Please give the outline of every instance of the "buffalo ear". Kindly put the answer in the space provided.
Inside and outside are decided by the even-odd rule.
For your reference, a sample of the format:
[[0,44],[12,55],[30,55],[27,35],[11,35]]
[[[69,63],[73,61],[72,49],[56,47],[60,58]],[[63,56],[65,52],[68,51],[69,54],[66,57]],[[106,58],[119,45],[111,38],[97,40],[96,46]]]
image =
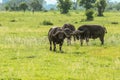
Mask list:
[[107,32],[107,30],[104,26],[103,28],[104,30],[106,34]]

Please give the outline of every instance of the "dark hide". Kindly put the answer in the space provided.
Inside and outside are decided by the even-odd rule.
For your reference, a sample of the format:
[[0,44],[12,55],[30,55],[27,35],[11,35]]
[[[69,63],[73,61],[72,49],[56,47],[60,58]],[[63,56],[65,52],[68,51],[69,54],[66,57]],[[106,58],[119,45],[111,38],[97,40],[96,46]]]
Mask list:
[[54,46],[54,51],[56,51],[56,44],[59,44],[59,48],[61,52],[62,51],[62,47],[64,40],[66,37],[67,36],[65,32],[59,27],[54,27],[56,28],[51,28],[48,33],[48,37],[50,45],[50,50],[52,50],[52,42]]
[[99,38],[101,42],[101,45],[105,44],[104,43],[104,36],[106,32],[107,34],[107,32],[106,28],[99,25],[83,25],[79,27],[77,32],[76,30],[75,33],[77,38],[80,39],[81,45],[83,45],[83,40],[85,39],[88,45],[89,39],[89,38],[94,39]]
[[[65,33],[67,29],[67,34],[70,35],[69,39],[68,37],[67,39],[67,43],[68,45],[71,44],[71,34],[75,31],[75,29],[74,25],[70,24],[64,24],[62,28],[64,31],[65,29]],[[74,35],[73,34],[74,42],[76,40]]]

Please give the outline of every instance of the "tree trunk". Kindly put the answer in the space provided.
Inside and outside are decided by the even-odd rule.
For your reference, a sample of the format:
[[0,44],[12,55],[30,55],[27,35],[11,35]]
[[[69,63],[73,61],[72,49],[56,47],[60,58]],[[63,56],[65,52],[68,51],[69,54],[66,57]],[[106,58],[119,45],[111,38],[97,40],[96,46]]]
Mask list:
[[31,10],[34,15],[35,10],[33,9]]
[[103,14],[102,7],[98,7],[98,16],[103,16]]
[[23,12],[24,10],[24,14],[26,10],[24,8]]

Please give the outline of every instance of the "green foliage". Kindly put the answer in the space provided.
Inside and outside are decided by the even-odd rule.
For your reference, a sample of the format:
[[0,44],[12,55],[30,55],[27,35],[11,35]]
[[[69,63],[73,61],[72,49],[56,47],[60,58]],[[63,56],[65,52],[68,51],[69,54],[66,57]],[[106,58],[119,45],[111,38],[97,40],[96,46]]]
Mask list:
[[25,2],[21,2],[23,3],[20,3],[19,8],[23,10],[24,10],[24,13],[28,7],[28,6]]
[[73,5],[73,10],[77,10],[79,5],[80,0],[74,0],[73,4],[72,7]]
[[94,19],[93,15],[94,13],[93,9],[89,9],[85,11],[87,12],[85,13],[87,17],[87,20],[90,21]]
[[23,2],[27,3],[27,1],[25,0],[9,0],[9,2],[8,2],[4,5],[9,7],[9,10],[14,11],[18,11],[19,9],[19,5]]
[[89,9],[93,8],[94,6],[94,4],[96,0],[80,0],[80,6],[83,6],[86,10]]
[[107,5],[107,4],[106,0],[97,0],[96,2],[96,6],[98,9],[98,16],[103,16],[103,11],[104,13],[105,8]]
[[44,3],[45,5],[45,0],[8,0],[10,1],[4,4],[6,6],[4,7],[6,10],[6,7],[10,9],[8,10],[15,11],[19,11],[21,9],[25,11],[26,9],[35,11],[39,11],[42,10],[43,6]]
[[72,4],[71,0],[58,0],[58,6],[60,10],[61,13],[64,14],[68,13],[70,9]]
[[53,23],[49,21],[45,20],[43,21],[43,25],[53,25]]
[[9,10],[9,6],[7,5],[5,5],[5,10],[8,11]]
[[111,22],[111,24],[120,24],[117,22]]
[[114,6],[115,9],[119,11],[120,9],[120,2],[118,3]]
[[114,10],[119,11],[120,9],[120,2],[111,2],[107,1],[107,3],[106,10],[109,11],[114,11],[112,10],[116,11]]
[[10,20],[10,22],[17,22],[15,21],[17,20],[14,19]]
[[94,11],[92,9],[94,6],[96,0],[80,0],[80,6],[82,6],[86,9],[86,13],[85,14],[87,18],[87,20],[90,20],[88,21],[93,20],[94,16],[93,18]]
[[42,7],[43,2],[40,2],[43,0],[32,0],[30,3],[31,10],[32,8],[34,12],[35,9],[35,11],[39,11],[42,10],[43,5]]

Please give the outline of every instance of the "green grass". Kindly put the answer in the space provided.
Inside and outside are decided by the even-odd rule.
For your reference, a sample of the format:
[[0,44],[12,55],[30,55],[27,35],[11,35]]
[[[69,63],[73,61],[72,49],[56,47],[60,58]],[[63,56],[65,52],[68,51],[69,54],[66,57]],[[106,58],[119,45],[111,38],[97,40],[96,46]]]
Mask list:
[[[72,12],[68,14],[64,15],[58,13],[60,12],[35,12],[37,13],[33,14],[30,12],[22,13],[24,12],[0,12],[0,66],[0,80],[120,80],[120,27],[120,13],[118,12],[107,12],[105,13],[105,17],[99,17],[95,16],[94,21],[81,22],[81,20],[85,19],[84,13],[82,12]],[[90,46],[86,46],[86,42],[81,48],[79,41],[74,42],[73,41],[71,46],[67,46],[66,39],[63,48],[64,53],[60,53],[57,45],[57,52],[49,51],[49,43],[47,38],[47,34],[50,27],[57,26],[61,26],[65,23],[69,23],[74,24],[76,28],[83,24],[96,24],[103,25],[107,28],[108,32],[105,36],[105,45],[101,47],[99,39],[94,40],[90,40],[89,45]],[[43,21],[49,21],[53,23],[55,25],[51,26],[43,25]],[[111,22],[118,22],[119,24],[111,24]],[[13,22],[10,21],[12,20]]]

